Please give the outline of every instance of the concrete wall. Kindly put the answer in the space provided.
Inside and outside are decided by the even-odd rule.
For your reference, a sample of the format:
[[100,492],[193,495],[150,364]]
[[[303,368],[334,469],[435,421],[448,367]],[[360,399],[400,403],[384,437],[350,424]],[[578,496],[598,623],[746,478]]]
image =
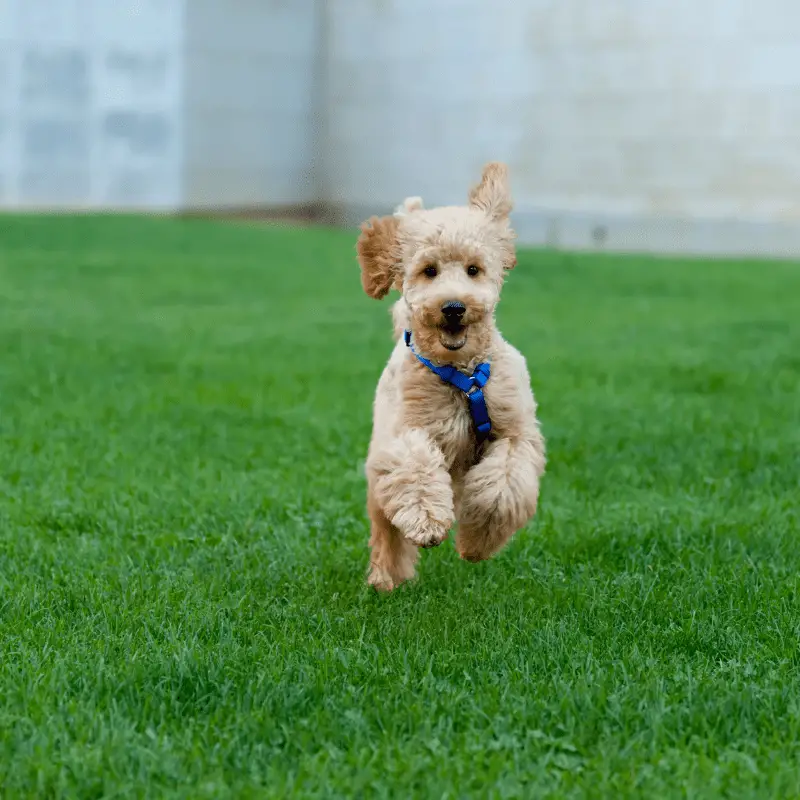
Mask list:
[[185,178],[183,204],[190,207],[276,207],[308,204],[317,200],[314,166],[316,140],[314,118],[316,97],[314,83],[319,45],[316,0],[189,0],[187,8],[185,66]]
[[25,208],[146,207],[174,207],[180,200],[181,166],[181,108],[183,0],[0,0],[0,205]]
[[314,174],[316,140],[314,75],[318,50],[318,16],[312,0],[0,0],[0,208],[149,208],[275,206],[306,204],[318,200]]
[[532,99],[525,106],[522,141],[511,157],[518,174],[521,210],[544,223],[538,237],[570,246],[591,246],[602,240],[608,246],[705,251],[797,251],[800,247],[800,136],[800,6],[792,0],[661,0],[642,2],[619,0],[601,4],[576,0],[554,4],[534,2],[524,24],[532,57]]
[[800,253],[800,8],[795,0],[438,0],[58,0],[0,0],[0,207],[280,207],[326,202],[338,219],[349,222],[392,207],[406,195],[421,194],[428,204],[461,202],[485,160],[502,159],[510,163],[517,205],[515,219],[522,241],[560,246],[706,251]]
[[800,5],[794,0],[582,0],[457,0],[431,4],[421,0],[329,0],[328,88],[330,117],[326,153],[332,165],[331,196],[344,220],[352,221],[377,206],[387,208],[409,194],[421,194],[428,203],[459,202],[485,159],[499,157],[511,165],[517,203],[516,224],[524,241],[555,245],[672,250],[800,252]]
[[394,204],[411,194],[421,194],[429,205],[464,200],[470,184],[479,177],[481,164],[493,158],[513,159],[523,138],[524,107],[531,99],[533,55],[517,25],[526,4],[517,1],[447,0],[434,4],[421,0],[329,0],[327,33],[329,44],[327,69],[328,123],[325,150],[329,166],[330,201],[347,208]]

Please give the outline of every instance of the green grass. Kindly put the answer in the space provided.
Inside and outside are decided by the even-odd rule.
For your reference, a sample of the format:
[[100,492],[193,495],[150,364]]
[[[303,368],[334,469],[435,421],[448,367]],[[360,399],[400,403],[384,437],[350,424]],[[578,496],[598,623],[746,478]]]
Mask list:
[[800,266],[790,263],[685,261],[522,252],[501,304],[500,327],[528,358],[550,453],[539,517],[494,561],[474,566],[459,561],[450,543],[423,556],[419,581],[386,598],[364,587],[368,537],[362,473],[374,387],[391,346],[387,308],[361,294],[351,232],[238,226],[195,221],[0,217],[0,784],[3,796],[366,797],[800,797]]

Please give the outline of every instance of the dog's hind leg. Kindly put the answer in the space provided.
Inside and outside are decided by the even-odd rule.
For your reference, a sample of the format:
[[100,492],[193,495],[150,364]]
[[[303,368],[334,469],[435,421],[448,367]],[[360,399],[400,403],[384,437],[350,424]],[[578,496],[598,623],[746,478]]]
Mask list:
[[403,535],[387,518],[370,489],[367,500],[367,508],[371,523],[370,547],[371,551],[370,566],[367,583],[382,591],[390,591],[402,583],[415,577],[415,565],[419,552],[418,548],[406,539]]
[[489,445],[482,459],[466,473],[461,493],[456,547],[461,557],[470,561],[479,561],[489,558],[501,549],[518,529],[522,528],[534,515],[537,507],[539,491],[539,480],[545,465],[543,441],[538,435],[528,439],[500,439]]
[[392,525],[399,529],[408,541],[420,547],[438,546],[446,538],[454,519],[452,483],[442,451],[422,429],[408,429],[369,455],[367,471],[374,499]]

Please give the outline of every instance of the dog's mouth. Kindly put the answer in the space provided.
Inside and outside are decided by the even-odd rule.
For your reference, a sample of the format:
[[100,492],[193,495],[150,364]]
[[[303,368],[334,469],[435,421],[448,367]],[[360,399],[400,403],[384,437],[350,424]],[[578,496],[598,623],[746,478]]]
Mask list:
[[439,331],[440,341],[443,347],[450,351],[456,351],[462,348],[466,344],[467,338],[467,326],[457,323],[446,323],[439,326]]

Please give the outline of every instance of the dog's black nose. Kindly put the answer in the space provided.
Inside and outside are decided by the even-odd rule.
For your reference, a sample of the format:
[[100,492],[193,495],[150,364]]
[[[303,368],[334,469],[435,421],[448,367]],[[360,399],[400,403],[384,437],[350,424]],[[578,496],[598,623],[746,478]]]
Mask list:
[[444,317],[450,322],[459,322],[465,313],[466,309],[465,305],[459,301],[448,301],[442,306],[441,310]]

